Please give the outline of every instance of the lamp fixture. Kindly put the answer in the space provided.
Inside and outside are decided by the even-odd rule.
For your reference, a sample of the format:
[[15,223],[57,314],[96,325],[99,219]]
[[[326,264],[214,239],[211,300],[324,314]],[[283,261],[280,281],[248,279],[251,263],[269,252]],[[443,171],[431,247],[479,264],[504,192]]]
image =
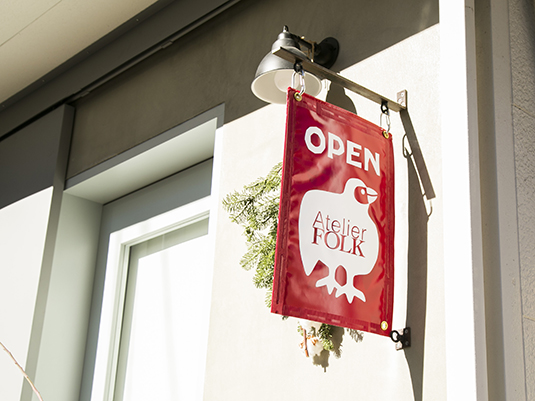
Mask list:
[[[289,48],[301,57],[329,69],[334,63],[338,55],[339,48],[338,41],[334,38],[328,37],[318,44],[293,34],[288,31],[288,27],[284,26],[283,31],[279,34],[277,39],[272,46],[272,50],[263,58],[258,67],[251,88],[254,94],[259,98],[270,103],[286,103],[286,91],[292,79],[295,63],[276,56],[273,52],[281,48]],[[321,90],[321,80],[315,75],[305,73],[304,78],[307,93],[315,97]],[[306,55],[302,49],[308,53]]]
[[[258,98],[271,103],[285,103],[287,87],[292,80],[292,76],[297,66],[306,72],[304,77],[307,94],[315,96],[321,91],[321,79],[326,79],[381,105],[381,109],[385,108],[397,112],[406,109],[407,90],[397,92],[397,102],[391,100],[364,87],[344,77],[329,69],[336,61],[339,51],[339,45],[337,39],[329,37],[317,44],[289,32],[286,25],[272,46],[272,51],[266,55],[259,65],[251,87],[252,91]],[[300,49],[306,49],[307,55]]]

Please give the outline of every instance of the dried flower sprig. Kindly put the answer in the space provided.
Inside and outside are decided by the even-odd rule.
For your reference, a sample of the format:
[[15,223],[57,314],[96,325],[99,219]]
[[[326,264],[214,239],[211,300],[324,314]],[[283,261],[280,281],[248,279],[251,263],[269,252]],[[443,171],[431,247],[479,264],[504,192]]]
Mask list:
[[15,364],[19,369],[30,385],[32,389],[37,396],[40,401],[43,401],[41,395],[35,386],[32,381],[22,367],[17,361],[10,351],[8,350],[2,342],[0,342],[0,345],[4,350],[10,357]]

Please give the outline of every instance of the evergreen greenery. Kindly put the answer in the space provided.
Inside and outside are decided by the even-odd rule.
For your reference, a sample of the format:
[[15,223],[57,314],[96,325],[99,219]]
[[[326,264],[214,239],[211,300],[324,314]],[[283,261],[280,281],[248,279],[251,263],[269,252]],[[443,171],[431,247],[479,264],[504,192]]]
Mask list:
[[[260,178],[254,182],[245,186],[241,192],[234,192],[226,196],[223,202],[223,206],[230,216],[230,220],[243,227],[247,245],[247,251],[240,260],[240,265],[246,270],[255,270],[253,282],[256,287],[266,289],[266,305],[270,308],[273,282],[275,253],[281,180],[282,162],[273,167],[265,178]],[[316,335],[322,342],[324,350],[333,351],[332,333],[333,325],[322,324]]]
[[255,270],[253,281],[256,287],[268,290],[266,297],[266,304],[271,307],[271,294],[273,282],[274,264],[277,229],[282,163],[278,163],[265,178],[261,178],[250,184],[245,186],[242,192],[234,192],[228,195],[223,201],[223,206],[230,215],[230,219],[243,227],[247,245],[247,251],[240,260],[240,265],[246,270]]

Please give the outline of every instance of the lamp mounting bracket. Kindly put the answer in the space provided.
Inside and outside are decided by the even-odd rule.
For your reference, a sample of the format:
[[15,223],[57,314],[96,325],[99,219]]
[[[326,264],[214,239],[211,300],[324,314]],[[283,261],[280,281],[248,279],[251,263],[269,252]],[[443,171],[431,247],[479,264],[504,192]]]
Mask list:
[[304,48],[307,52],[307,56],[311,61],[319,64],[326,68],[331,68],[338,56],[339,52],[339,43],[335,38],[331,37],[326,38],[319,43],[307,39],[303,36],[296,35],[288,31],[288,27],[284,25],[283,31],[289,35],[297,43],[300,48]]
[[[304,70],[323,79],[327,79],[331,81],[380,105],[386,104],[388,108],[393,111],[399,112],[406,109],[406,104],[401,104],[376,93],[340,75],[326,67],[322,66],[318,62],[314,62],[302,55],[297,49],[290,47],[283,46],[271,52],[275,55],[293,63],[300,62]],[[406,90],[402,99],[406,102]],[[329,39],[328,37],[322,43]]]

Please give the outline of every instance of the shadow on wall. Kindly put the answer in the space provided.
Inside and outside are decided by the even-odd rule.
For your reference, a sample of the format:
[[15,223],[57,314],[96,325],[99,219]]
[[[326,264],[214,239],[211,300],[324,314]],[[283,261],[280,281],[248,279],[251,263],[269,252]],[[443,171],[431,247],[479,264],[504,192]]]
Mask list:
[[[341,357],[342,349],[342,345],[344,333],[345,332],[344,328],[334,326],[332,333],[332,340],[334,347],[332,354],[337,358]],[[314,355],[312,362],[314,365],[321,366],[324,370],[326,372],[329,365],[329,359],[331,352],[324,350],[318,355]]]
[[[406,359],[409,367],[415,401],[421,401],[423,397],[423,379],[426,314],[428,258],[428,221],[433,209],[428,211],[424,199],[430,200],[436,197],[420,146],[408,110],[400,111],[400,116],[405,132],[403,140],[403,154],[407,161],[408,181],[408,240],[407,315],[406,326],[411,328],[411,347],[404,350]],[[356,113],[356,109],[352,101],[345,93],[344,89],[338,85],[332,84],[327,95],[328,102]],[[326,368],[328,361],[319,359],[315,362]]]
[[406,326],[411,328],[411,347],[404,350],[406,359],[409,367],[415,400],[419,401],[423,400],[423,378],[426,314],[428,258],[428,221],[433,209],[428,211],[424,199],[430,200],[436,197],[408,111],[404,110],[399,113],[405,130],[403,153],[407,161],[408,181],[408,244],[407,311]]
[[358,115],[356,108],[352,100],[347,96],[343,87],[334,83],[330,84],[328,94],[327,92],[326,102],[336,105]]
[[318,355],[315,355],[312,362],[314,365],[321,366],[324,370],[326,372],[329,365],[329,358],[331,354],[336,358],[340,358],[342,355],[342,343],[344,338],[344,334],[346,334],[354,341],[358,343],[363,341],[363,332],[357,330],[351,329],[347,329],[340,327],[334,326],[332,333],[332,340],[334,348],[331,352],[324,350]]

